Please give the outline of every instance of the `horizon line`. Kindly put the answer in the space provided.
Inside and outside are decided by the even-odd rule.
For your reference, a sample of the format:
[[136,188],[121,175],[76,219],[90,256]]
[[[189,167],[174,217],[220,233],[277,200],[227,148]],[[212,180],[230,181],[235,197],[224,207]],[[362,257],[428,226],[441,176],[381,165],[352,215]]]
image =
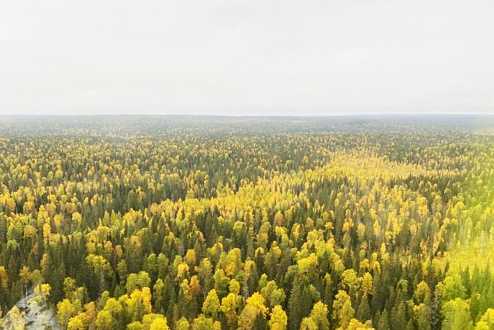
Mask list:
[[0,118],[3,117],[212,117],[235,118],[290,118],[320,118],[343,117],[395,117],[399,116],[408,117],[418,117],[437,116],[452,117],[456,116],[460,117],[471,116],[485,116],[494,117],[494,113],[486,113],[482,112],[478,113],[474,113],[440,112],[423,112],[419,113],[360,113],[338,114],[255,114],[251,115],[247,114],[165,114],[149,114],[145,113],[141,114],[135,113],[130,113],[114,114],[110,113],[94,114],[49,114],[45,113],[41,114],[31,114],[27,113],[15,114],[11,113],[5,114],[0,114]]

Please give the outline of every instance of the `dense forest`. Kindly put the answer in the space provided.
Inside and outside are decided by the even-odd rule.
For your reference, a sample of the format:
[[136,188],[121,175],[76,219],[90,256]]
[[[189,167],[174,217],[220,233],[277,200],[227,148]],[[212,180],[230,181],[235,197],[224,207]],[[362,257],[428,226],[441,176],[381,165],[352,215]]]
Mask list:
[[[55,310],[60,324],[65,329],[340,329],[494,329],[494,278],[489,260],[494,257],[494,117],[349,117],[319,118],[111,117],[4,117],[0,119],[0,307],[5,315],[25,293],[32,291]],[[28,327],[17,310],[16,328]]]

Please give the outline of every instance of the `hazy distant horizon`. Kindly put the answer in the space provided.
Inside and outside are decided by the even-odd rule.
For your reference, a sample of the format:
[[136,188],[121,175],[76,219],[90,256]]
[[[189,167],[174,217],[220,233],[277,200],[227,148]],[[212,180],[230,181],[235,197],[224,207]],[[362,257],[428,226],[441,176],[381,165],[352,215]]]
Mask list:
[[423,117],[494,117],[494,112],[484,113],[467,113],[453,112],[449,113],[445,112],[431,112],[427,113],[423,112],[418,112],[416,113],[359,113],[339,114],[335,113],[325,114],[243,114],[210,114],[206,113],[192,114],[188,114],[170,113],[166,114],[152,113],[99,113],[101,114],[85,113],[78,114],[70,113],[66,114],[34,113],[28,113],[16,114],[10,113],[0,114],[0,118],[3,117],[99,117],[97,116],[106,117],[191,117],[211,117],[240,118],[244,117],[251,118],[317,118],[344,117]]

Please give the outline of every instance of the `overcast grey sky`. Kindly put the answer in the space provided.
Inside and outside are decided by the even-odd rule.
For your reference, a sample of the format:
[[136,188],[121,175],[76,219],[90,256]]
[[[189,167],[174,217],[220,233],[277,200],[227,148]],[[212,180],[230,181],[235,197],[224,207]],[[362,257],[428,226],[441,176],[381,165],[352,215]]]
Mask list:
[[494,1],[417,0],[409,1],[352,0],[330,1],[206,0],[189,1],[63,0],[0,0],[0,114],[203,114],[226,115],[317,115],[383,113],[494,113]]

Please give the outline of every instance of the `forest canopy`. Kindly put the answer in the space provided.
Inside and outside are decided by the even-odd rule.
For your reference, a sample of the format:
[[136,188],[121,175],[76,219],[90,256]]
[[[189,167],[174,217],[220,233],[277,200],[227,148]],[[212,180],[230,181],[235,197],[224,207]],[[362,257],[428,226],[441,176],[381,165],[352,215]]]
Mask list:
[[284,118],[162,117],[13,117],[0,118],[0,307],[5,315],[23,295],[32,291],[55,310],[60,325],[67,329],[465,329],[494,329],[494,280],[489,262],[494,253],[494,118],[473,116]]

